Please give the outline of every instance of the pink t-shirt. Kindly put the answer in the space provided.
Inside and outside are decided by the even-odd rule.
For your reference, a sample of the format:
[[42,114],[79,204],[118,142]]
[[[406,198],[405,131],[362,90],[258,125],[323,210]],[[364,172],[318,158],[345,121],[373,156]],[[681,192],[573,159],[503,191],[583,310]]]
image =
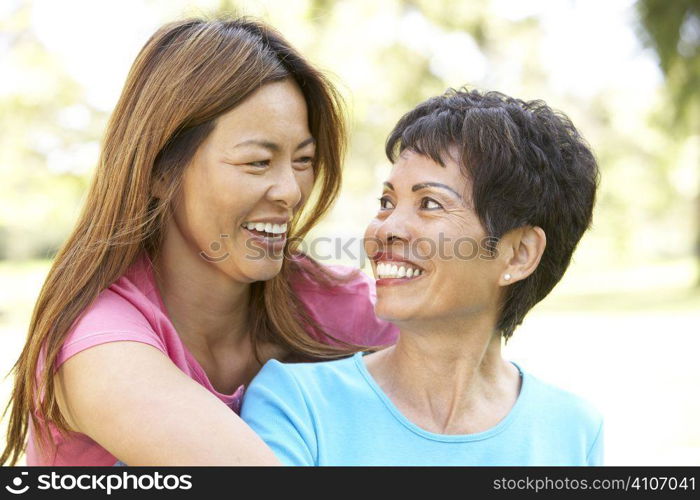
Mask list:
[[[124,275],[103,291],[73,326],[65,340],[56,362],[55,368],[75,354],[96,345],[117,341],[135,341],[151,345],[164,353],[185,373],[215,395],[235,412],[239,410],[244,387],[240,386],[233,394],[221,394],[212,385],[203,369],[181,340],[168,316],[155,282],[151,261],[144,252]],[[373,307],[376,296],[374,282],[362,273],[349,282],[330,288],[322,287],[299,272],[292,288],[305,305],[310,315],[334,337],[353,343],[372,346],[390,344],[396,340],[398,330],[395,326],[376,317]],[[30,424],[26,459],[28,465],[59,466],[73,465],[77,466],[112,465],[118,460],[85,434],[71,433],[64,439],[50,422],[49,427],[56,450],[54,455],[47,456],[41,453],[34,440],[33,431]],[[337,273],[344,274],[351,270],[340,266],[329,266]]]

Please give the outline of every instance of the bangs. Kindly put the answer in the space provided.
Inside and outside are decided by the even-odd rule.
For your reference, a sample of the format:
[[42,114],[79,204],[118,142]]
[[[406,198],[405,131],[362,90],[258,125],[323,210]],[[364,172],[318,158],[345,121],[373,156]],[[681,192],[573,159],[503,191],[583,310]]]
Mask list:
[[454,153],[459,151],[460,138],[462,134],[463,120],[449,109],[445,109],[420,116],[407,116],[399,122],[387,140],[385,152],[388,159],[394,163],[403,152],[407,150],[427,157],[444,167],[447,159],[453,159],[460,162],[461,158],[456,158]]

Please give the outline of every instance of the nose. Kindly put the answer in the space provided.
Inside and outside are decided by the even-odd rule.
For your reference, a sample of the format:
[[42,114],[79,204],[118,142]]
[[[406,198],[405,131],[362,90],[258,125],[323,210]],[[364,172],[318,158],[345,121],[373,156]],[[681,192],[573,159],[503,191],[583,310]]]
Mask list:
[[410,222],[405,214],[397,208],[387,217],[380,223],[375,236],[382,242],[388,246],[395,242],[400,241],[404,243],[408,243],[411,237]]
[[279,173],[276,177],[273,184],[268,191],[268,197],[276,203],[282,203],[287,209],[292,209],[298,205],[302,198],[302,190],[293,168],[291,164],[283,168],[279,169]]

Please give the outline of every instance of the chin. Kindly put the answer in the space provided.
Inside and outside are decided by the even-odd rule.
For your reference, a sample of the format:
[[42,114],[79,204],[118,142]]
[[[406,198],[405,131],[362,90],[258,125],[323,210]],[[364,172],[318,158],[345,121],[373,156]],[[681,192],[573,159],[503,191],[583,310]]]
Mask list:
[[389,299],[378,299],[375,305],[375,313],[377,317],[383,320],[395,323],[409,321],[416,318],[418,314],[417,308],[413,307],[407,307],[399,302]]
[[244,270],[244,274],[252,281],[266,281],[271,279],[278,275],[281,271],[282,265],[282,261],[267,260],[258,262],[253,265],[248,266],[248,268]]

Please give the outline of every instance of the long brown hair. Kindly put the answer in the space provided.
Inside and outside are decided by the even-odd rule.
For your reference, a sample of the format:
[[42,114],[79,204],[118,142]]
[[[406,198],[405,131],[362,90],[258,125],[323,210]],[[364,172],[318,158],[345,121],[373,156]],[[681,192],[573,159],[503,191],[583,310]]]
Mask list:
[[[57,407],[52,366],[72,325],[101,292],[121,276],[143,250],[156,258],[171,203],[179,187],[182,174],[195,152],[214,127],[217,118],[266,83],[292,77],[299,85],[307,102],[310,130],[317,143],[313,197],[290,223],[289,241],[300,241],[333,204],[341,185],[341,164],[346,143],[342,101],[325,77],[304,60],[279,33],[258,21],[239,19],[190,19],[164,25],[148,40],[133,64],[121,96],[109,121],[97,168],[85,204],[74,230],[57,254],[37,300],[30,323],[28,339],[14,368],[15,386],[5,413],[12,407],[7,434],[7,445],[0,458],[0,464],[15,464],[25,448],[30,416],[41,423],[53,422],[61,433],[68,432],[68,424]],[[311,279],[328,284],[337,279],[307,257],[284,260],[281,273],[269,281],[252,283],[250,303],[251,333],[254,347],[263,340],[280,344],[295,357],[320,359],[345,355],[358,348],[332,338],[306,313],[288,284],[293,273],[303,272]],[[39,425],[37,437],[41,446],[49,442],[47,425]],[[151,188],[156,180],[167,192],[153,198]],[[40,356],[45,356],[44,369],[37,373]]]

